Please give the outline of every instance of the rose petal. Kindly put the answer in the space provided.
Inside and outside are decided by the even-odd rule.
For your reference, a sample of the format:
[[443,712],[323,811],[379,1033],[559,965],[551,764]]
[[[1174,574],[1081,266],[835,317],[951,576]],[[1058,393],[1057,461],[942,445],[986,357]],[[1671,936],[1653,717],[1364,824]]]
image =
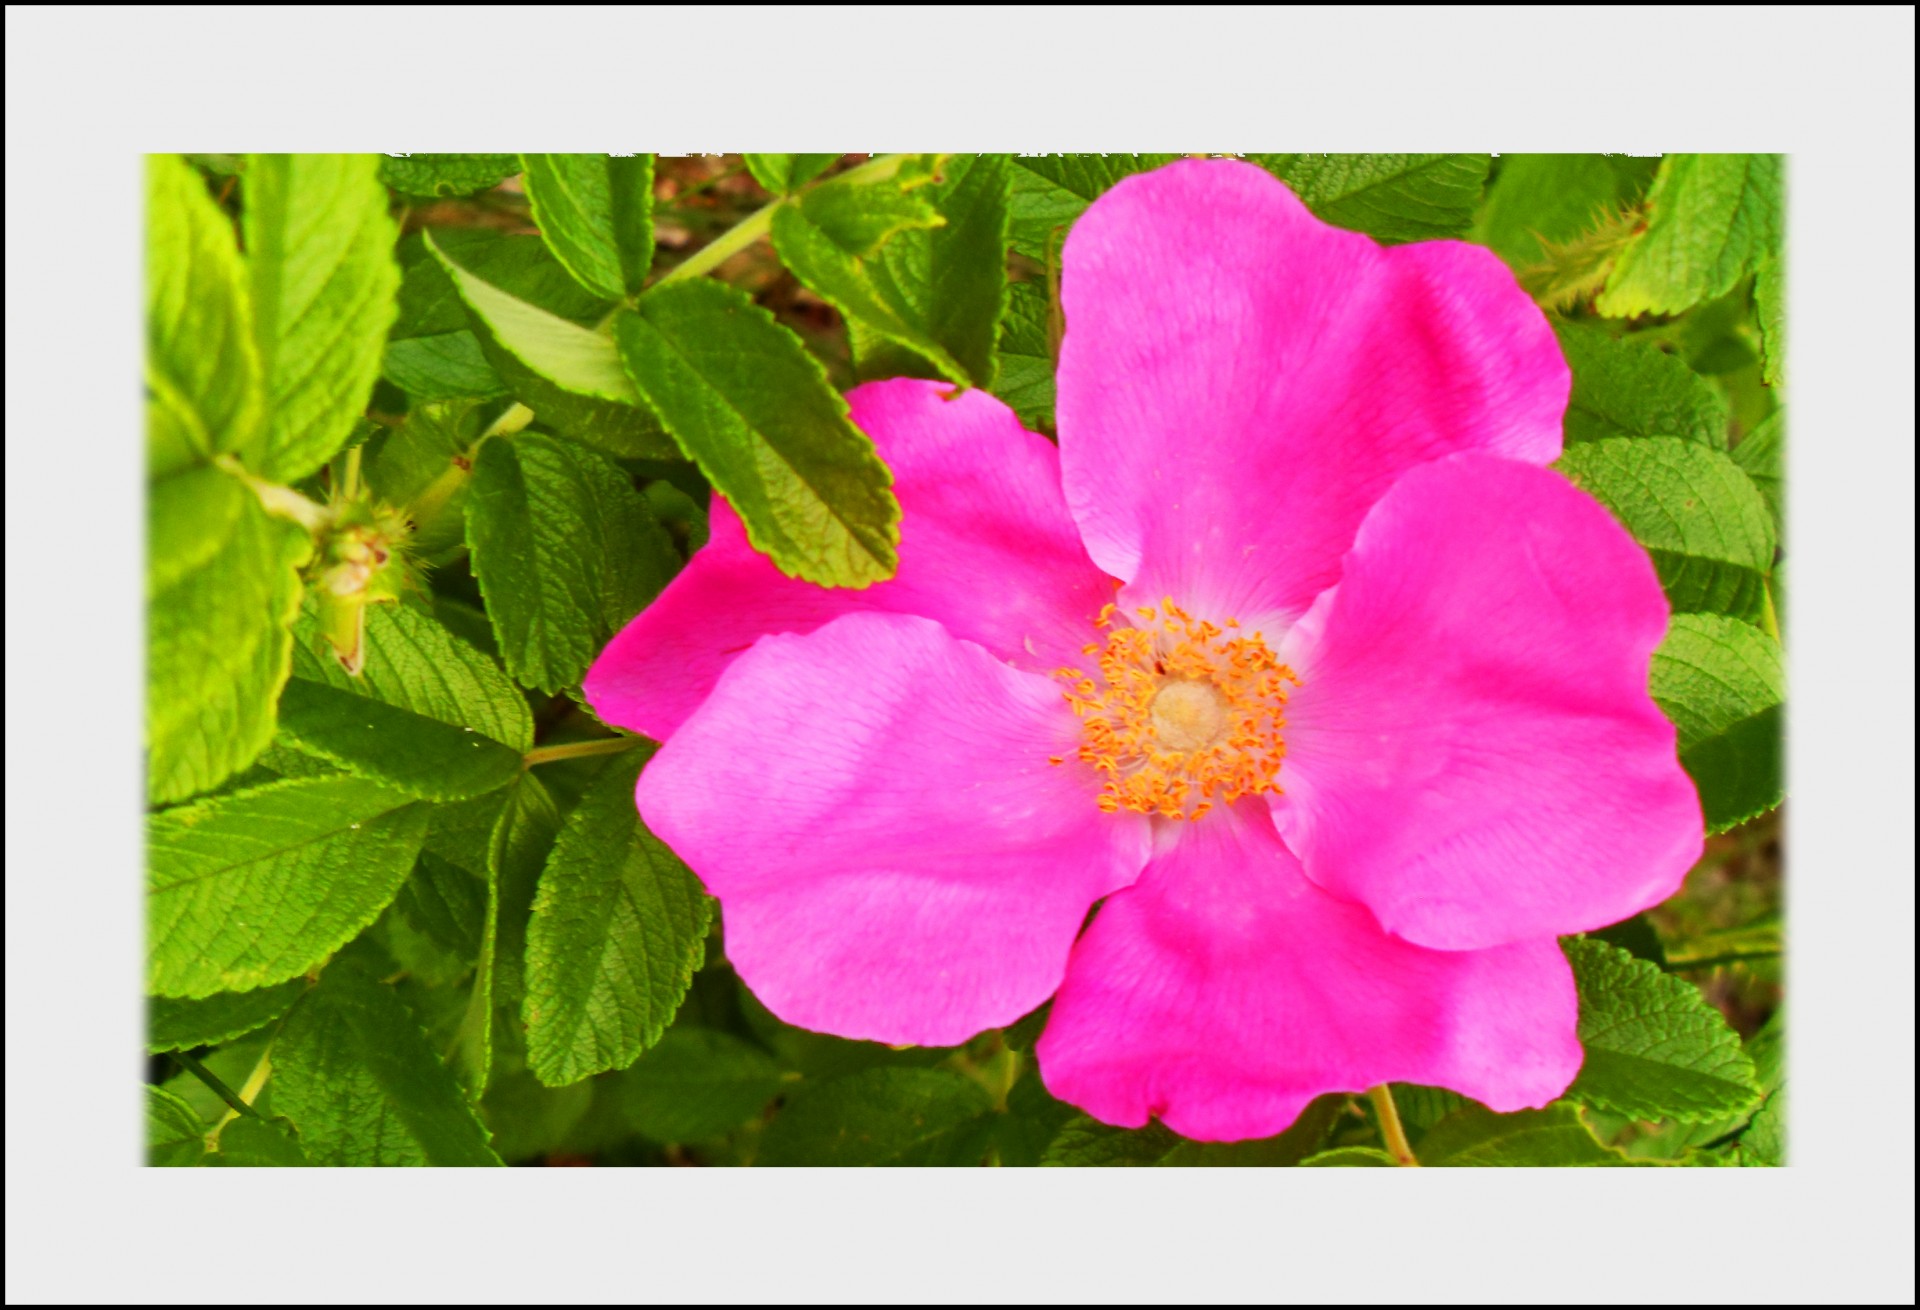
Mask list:
[[1479,449],[1542,465],[1557,457],[1571,376],[1545,319],[1492,252],[1459,242],[1430,242],[1390,248],[1318,221],[1284,185],[1251,163],[1183,160],[1122,181],[1087,209],[1064,246],[1062,293],[1067,327],[1058,370],[1058,414],[1066,494],[1093,558],[1104,570],[1134,584],[1128,598],[1149,605],[1168,595],[1202,618],[1296,616],[1330,583],[1368,507],[1408,468],[1455,451]]
[[1668,607],[1649,558],[1602,506],[1552,471],[1465,454],[1410,472],[1374,507],[1345,563],[1343,581],[1303,628],[1322,630],[1290,656],[1303,682],[1290,701],[1276,822],[1315,883],[1370,906],[1388,930],[1429,946],[1459,949],[1592,929],[1617,921],[1672,894],[1703,847],[1698,795],[1676,759],[1675,730],[1647,694],[1649,659],[1665,630]]
[[1577,1006],[1570,969],[1552,938],[1481,951],[1441,953],[1384,934],[1365,908],[1335,899],[1309,882],[1255,803],[1240,804],[1172,830],[1136,885],[1107,899],[1077,946],[1036,1051],[1047,1089],[1107,1123],[1137,1128],[1153,1117],[1190,1139],[1227,1140],[1268,1136],[1286,1129],[1313,1097],[1399,1080],[1452,1088],[1502,1111],[1544,1105],[1569,1085],[1583,1058],[1575,1035]]
[[808,635],[768,636],[740,657],[642,774],[637,797],[642,816],[722,900],[728,958],[761,1001],[788,1023],[857,1038],[927,1045],[949,1045],[1025,1014],[1053,992],[1087,910],[1096,899],[1132,881],[1147,857],[1147,821],[1098,811],[1096,775],[1079,761],[1049,765],[1077,743],[1077,723],[1051,679],[1010,669],[977,645],[956,640],[932,619],[861,613],[842,617]]
[[948,385],[910,378],[866,384],[848,394],[853,421],[870,435],[892,470],[903,512],[898,576],[865,590],[827,589],[787,577],[748,545],[739,519],[720,497],[712,501],[712,538],[661,596],[613,639],[585,678],[584,696],[605,721],[664,741],[704,699],[728,663],[766,633],[808,632],[845,613],[879,611],[926,615],[1020,667],[1046,672],[1074,660],[1092,634],[1090,619],[1113,595],[1113,584],[1090,563],[1063,502],[1055,447],[1024,429],[1006,405],[977,388],[954,396]]

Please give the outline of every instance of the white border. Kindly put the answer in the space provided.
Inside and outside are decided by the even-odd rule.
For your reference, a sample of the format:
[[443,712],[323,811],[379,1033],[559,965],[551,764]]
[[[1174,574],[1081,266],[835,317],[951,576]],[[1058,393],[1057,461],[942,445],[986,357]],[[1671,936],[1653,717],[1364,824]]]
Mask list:
[[[1888,7],[1368,8],[542,8],[11,6],[7,11],[7,1293],[9,1301],[943,1301],[1912,1301],[1913,1297],[1913,9]],[[522,1172],[477,1178],[136,1170],[140,529],[138,155],[172,149],[840,149],[1193,150],[1313,149],[1782,150],[1791,153],[1791,847],[1793,1168],[1781,1171],[1393,1172]]]

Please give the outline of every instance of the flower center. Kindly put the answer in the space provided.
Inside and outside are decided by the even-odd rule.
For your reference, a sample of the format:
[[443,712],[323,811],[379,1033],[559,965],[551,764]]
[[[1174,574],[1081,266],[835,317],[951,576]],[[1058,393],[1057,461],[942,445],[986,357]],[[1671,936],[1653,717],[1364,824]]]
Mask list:
[[1083,743],[1075,754],[1103,774],[1098,806],[1107,813],[1123,810],[1196,820],[1214,806],[1250,794],[1280,791],[1275,781],[1285,750],[1282,733],[1288,688],[1299,679],[1275,657],[1260,633],[1242,634],[1238,620],[1229,618],[1220,626],[1192,618],[1168,599],[1159,607],[1136,610],[1141,625],[1114,627],[1116,606],[1104,607],[1094,626],[1112,630],[1105,642],[1085,646],[1085,654],[1098,656],[1098,675],[1067,668],[1055,673],[1069,685],[1065,697],[1082,723]]

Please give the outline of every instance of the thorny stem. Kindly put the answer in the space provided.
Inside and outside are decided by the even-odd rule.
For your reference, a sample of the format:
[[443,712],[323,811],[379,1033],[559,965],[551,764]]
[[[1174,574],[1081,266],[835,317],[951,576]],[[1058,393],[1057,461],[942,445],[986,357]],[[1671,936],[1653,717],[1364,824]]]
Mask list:
[[1383,1083],[1372,1088],[1368,1093],[1377,1115],[1384,1144],[1398,1165],[1413,1167],[1419,1164],[1408,1141],[1389,1087]]
[[638,746],[642,740],[637,737],[624,736],[541,747],[526,752],[523,756],[522,765],[523,769],[542,764],[572,759],[620,753]]

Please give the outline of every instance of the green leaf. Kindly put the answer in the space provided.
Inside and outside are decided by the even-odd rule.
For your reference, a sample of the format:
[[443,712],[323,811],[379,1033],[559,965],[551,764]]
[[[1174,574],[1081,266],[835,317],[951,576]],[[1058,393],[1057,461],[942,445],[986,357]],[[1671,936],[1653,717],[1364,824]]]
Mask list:
[[1721,617],[1706,615],[1675,615],[1663,644],[1652,655],[1650,694],[1677,727],[1680,759],[1699,791],[1708,831],[1720,832],[1776,806],[1784,794],[1782,775],[1782,716],[1785,687],[1781,653],[1777,643],[1753,627]]
[[1597,218],[1617,214],[1638,200],[1651,181],[1658,162],[1650,158],[1592,153],[1586,154],[1504,154],[1472,232],[1472,240],[1490,247],[1517,271],[1532,266],[1547,253],[1542,243],[1565,243],[1594,228]]
[[261,364],[253,336],[252,307],[247,295],[245,267],[236,246],[232,224],[209,196],[204,183],[179,156],[163,155],[148,160],[146,378],[151,412],[150,473],[161,477],[219,453],[239,449],[253,439],[263,415],[264,399]]
[[[1005,155],[959,155],[947,160],[942,179],[913,193],[928,200],[943,223],[933,228],[914,227],[892,236],[865,266],[876,292],[920,338],[933,343],[963,371],[960,380],[991,389],[1000,359],[994,348],[1007,297],[1006,256],[1011,159]],[[922,354],[912,342],[873,333],[863,321],[850,324],[857,364],[863,377],[928,374],[935,357]]]
[[1648,219],[1644,230],[1624,248],[1595,307],[1609,317],[1676,313],[1726,293],[1778,246],[1781,221],[1780,158],[1774,154],[1735,155],[1675,154],[1663,159],[1647,199]]
[[654,251],[651,213],[654,164],[653,155],[523,154],[524,184],[535,222],[550,250],[582,287],[608,300],[619,300],[639,292],[650,270]]
[[624,1074],[621,1081],[628,1119],[637,1131],[659,1142],[695,1142],[722,1136],[760,1114],[781,1088],[781,1067],[761,1049],[727,1033],[682,1024],[672,1028]]
[[753,177],[767,191],[777,196],[789,193],[816,177],[841,157],[837,154],[764,154],[746,153],[743,158]]
[[1332,1149],[1312,1155],[1299,1163],[1304,1167],[1397,1167],[1397,1162],[1392,1155],[1381,1149],[1369,1147],[1349,1146]]
[[[492,1132],[494,1149],[509,1163],[523,1162],[563,1148],[596,1101],[596,1089],[604,1085],[591,1080],[561,1088],[547,1088],[522,1069],[496,1077],[489,1087],[481,1110]],[[601,1092],[601,1099],[611,1101],[611,1095]]]
[[1636,1163],[1598,1141],[1576,1107],[1562,1102],[1545,1108],[1500,1115],[1476,1104],[1447,1117],[1431,1129],[1416,1152],[1422,1167],[1574,1167],[1623,1166]]
[[822,368],[793,333],[734,287],[705,279],[668,283],[642,296],[637,312],[621,313],[615,330],[628,370],[677,441],[741,516],[751,543],[787,574],[825,585],[860,588],[891,576],[897,566],[899,506],[890,489],[891,478],[868,437],[850,423],[845,399],[833,391]]
[[878,1068],[801,1084],[766,1130],[757,1163],[768,1166],[968,1166],[982,1164],[992,1127],[992,1098],[977,1082],[944,1069]]
[[463,268],[429,235],[426,246],[438,258],[468,310],[471,323],[487,359],[517,397],[545,421],[567,434],[618,456],[672,458],[678,455],[623,369],[620,354],[609,336],[578,324],[504,290]]
[[1049,433],[1055,429],[1055,368],[1050,329],[1051,307],[1047,288],[1039,282],[1029,281],[1012,284],[998,342],[998,373],[992,392],[1012,409],[1025,427]]
[[546,1085],[563,1085],[602,1071],[626,1067],[661,1035],[680,1004],[702,959],[712,908],[697,879],[641,822],[632,795],[645,752],[636,751],[610,761],[567,818],[540,880],[527,937],[525,1014],[529,1067]]
[[1784,936],[1781,916],[1776,909],[1742,925],[1692,934],[1673,948],[1670,967],[1677,971],[1696,971],[1736,963],[1753,963],[1780,959],[1784,952]]
[[561,827],[560,813],[544,786],[528,773],[515,784],[488,833],[485,858],[486,898],[475,981],[456,1044],[456,1066],[469,1093],[478,1099],[491,1084],[496,1052],[508,1038],[523,999],[528,925],[538,881]]
[[149,1085],[146,1089],[147,1120],[146,1124],[147,1164],[156,1167],[188,1167],[197,1165],[205,1151],[206,1127],[189,1104],[165,1088]]
[[510,154],[441,153],[380,156],[380,179],[389,186],[406,195],[424,197],[447,197],[464,196],[491,189],[520,170],[519,156]]
[[311,616],[303,615],[296,629],[302,638],[295,656],[296,676],[350,692],[489,738],[520,752],[532,747],[533,721],[525,699],[493,659],[449,631],[426,610],[410,603],[369,605],[366,617],[365,663],[359,677],[347,674],[333,657]]
[[1729,422],[1728,403],[1714,385],[1691,370],[1685,362],[1647,342],[1616,338],[1601,329],[1558,323],[1556,332],[1574,378],[1565,423],[1566,440],[1573,443],[1622,436],[1683,437],[1719,450],[1725,447]]
[[1693,985],[1600,940],[1568,939],[1562,946],[1573,968],[1580,1000],[1579,1037],[1586,1056],[1567,1098],[1632,1118],[1699,1122],[1745,1111],[1758,1097],[1753,1068],[1735,1032]]
[[1201,1167],[1265,1167],[1298,1165],[1324,1142],[1343,1101],[1341,1096],[1324,1096],[1312,1101],[1287,1130],[1271,1138],[1222,1143],[1187,1140],[1155,1121],[1140,1129],[1119,1128],[1080,1114],[1062,1126],[1040,1159],[1041,1166],[1115,1167],[1120,1166]]
[[195,1000],[158,996],[149,999],[147,1043],[149,1051],[190,1050],[198,1046],[220,1044],[254,1031],[282,1017],[307,987],[304,979],[294,979],[280,985],[242,992],[226,992]]
[[1754,310],[1761,338],[1763,358],[1762,379],[1770,387],[1784,382],[1786,347],[1785,312],[1786,282],[1784,257],[1779,251],[1771,251],[1759,260],[1753,293]]
[[376,155],[269,154],[252,157],[246,174],[244,228],[253,301],[253,328],[266,383],[267,413],[262,442],[250,463],[260,475],[289,483],[312,473],[341,448],[364,408],[378,375],[387,333],[395,318],[400,273],[391,253],[398,233],[388,213],[388,196],[376,177]]
[[356,935],[394,898],[414,861],[426,829],[427,812],[402,795],[348,775],[288,780],[157,813],[148,820],[149,992],[190,999],[273,984],[306,972]]
[[282,734],[302,749],[331,761],[353,773],[422,799],[445,801],[464,799],[499,788],[520,772],[521,752],[473,731],[391,706],[373,697],[295,677],[284,688],[279,707]]
[[1756,622],[1765,609],[1767,577],[1776,551],[1773,525],[1762,496],[1743,470],[1725,454],[1676,437],[1614,438],[1581,443],[1569,448],[1554,466],[1608,507],[1650,554],[1675,612],[1719,614]]
[[1765,500],[1777,535],[1783,534],[1785,527],[1783,488],[1785,453],[1785,411],[1777,409],[1744,437],[1731,453],[1732,460],[1745,471]]
[[1087,205],[1125,176],[1151,170],[1180,157],[1172,154],[1071,154],[1013,157],[1011,177],[1009,243],[1018,252],[1043,263]]
[[282,1117],[242,1116],[226,1124],[220,1133],[217,1152],[207,1155],[201,1163],[211,1167],[311,1167],[312,1163],[300,1146],[297,1133],[290,1121]]
[[1491,160],[1486,154],[1395,155],[1391,154],[1299,154],[1291,155],[1257,155],[1252,158],[1287,183],[1319,218],[1336,226],[1364,233],[1390,244],[1461,235],[1471,226]]
[[[929,228],[942,220],[918,193],[903,193],[894,182],[871,184],[838,182],[827,184],[774,211],[771,227],[774,244],[782,262],[806,285],[838,308],[863,335],[870,334],[923,357],[948,379],[964,385],[970,380],[964,367],[926,330],[924,313],[917,313],[892,278],[877,278],[876,244],[898,230]],[[859,214],[864,223],[822,221],[823,211],[840,218]],[[847,192],[863,198],[859,201],[846,199]]]
[[253,762],[274,734],[276,698],[289,672],[291,640],[288,629],[302,594],[297,568],[311,549],[306,532],[266,513],[253,493],[218,468],[204,467],[177,474],[153,486],[148,506],[147,665],[148,792],[153,802],[175,801],[211,788]]
[[349,953],[330,965],[323,978],[288,1019],[273,1050],[273,1107],[295,1123],[307,1155],[315,1164],[335,1166],[414,1165],[481,1166],[501,1163],[451,1072],[438,1058],[409,1008],[391,988],[379,982],[366,962]]
[[382,358],[381,371],[386,379],[416,399],[426,401],[462,399],[494,399],[509,394],[509,388],[489,362],[477,337],[469,330],[389,341]]
[[552,693],[577,685],[608,639],[658,594],[680,567],[680,556],[630,477],[601,454],[569,442],[525,432],[511,440],[496,439],[483,444],[475,461],[466,521],[471,560],[508,667],[519,681]]
[[423,850],[413,871],[392,906],[413,930],[449,955],[472,963],[480,954],[488,906],[487,888],[469,872],[438,856]]

